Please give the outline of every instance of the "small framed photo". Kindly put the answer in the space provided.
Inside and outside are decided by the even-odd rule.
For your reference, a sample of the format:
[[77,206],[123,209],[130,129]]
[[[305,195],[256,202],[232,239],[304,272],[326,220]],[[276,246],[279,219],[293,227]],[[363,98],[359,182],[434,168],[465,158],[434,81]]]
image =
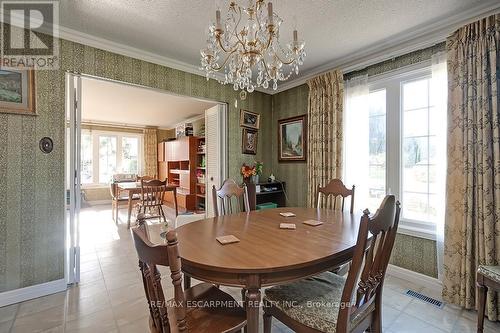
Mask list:
[[284,119],[278,121],[278,142],[279,146],[278,153],[278,158],[279,162],[306,162],[307,152],[307,118],[305,114],[300,116]]
[[257,155],[258,135],[258,131],[245,128],[244,128],[242,132],[242,153],[245,154]]
[[260,125],[260,114],[241,109],[240,112],[240,126],[253,129],[258,130]]
[[36,115],[35,84],[34,71],[29,69],[0,69],[0,113],[12,113],[30,115]]

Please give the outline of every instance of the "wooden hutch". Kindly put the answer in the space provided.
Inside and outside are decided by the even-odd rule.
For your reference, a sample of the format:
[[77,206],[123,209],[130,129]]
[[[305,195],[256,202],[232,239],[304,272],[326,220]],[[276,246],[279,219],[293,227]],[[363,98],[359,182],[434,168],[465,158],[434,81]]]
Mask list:
[[[197,174],[201,167],[202,159],[204,162],[204,155],[198,149],[200,142],[205,139],[192,136],[187,136],[175,140],[158,143],[158,171],[159,179],[168,179],[169,183],[177,186],[177,196],[178,206],[188,211],[200,210],[198,207],[200,202],[205,201],[205,188],[201,189],[197,178]],[[173,203],[172,192],[167,192],[165,198],[166,202]]]

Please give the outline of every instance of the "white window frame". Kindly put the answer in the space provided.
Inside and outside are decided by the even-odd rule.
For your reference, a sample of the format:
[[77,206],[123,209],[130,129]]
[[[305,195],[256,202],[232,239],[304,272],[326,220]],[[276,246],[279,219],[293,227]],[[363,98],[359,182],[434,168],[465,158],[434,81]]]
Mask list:
[[91,133],[92,143],[92,176],[93,182],[91,183],[82,184],[83,188],[108,186],[108,183],[99,182],[99,136],[105,136],[116,137],[116,146],[117,162],[116,160],[117,169],[120,170],[122,162],[122,138],[137,138],[139,142],[138,153],[138,174],[142,174],[144,157],[143,148],[143,134],[130,133],[126,132],[82,129],[82,135]]
[[[370,92],[382,89],[386,89],[386,193],[393,194],[398,198],[402,198],[403,191],[402,184],[402,161],[403,137],[402,133],[403,129],[402,106],[402,86],[405,82],[428,78],[432,76],[431,61],[427,61],[402,68],[401,69],[370,77],[368,81]],[[397,232],[428,239],[436,240],[436,223],[413,220],[401,217],[400,224]],[[391,176],[389,175],[397,175],[397,177]]]

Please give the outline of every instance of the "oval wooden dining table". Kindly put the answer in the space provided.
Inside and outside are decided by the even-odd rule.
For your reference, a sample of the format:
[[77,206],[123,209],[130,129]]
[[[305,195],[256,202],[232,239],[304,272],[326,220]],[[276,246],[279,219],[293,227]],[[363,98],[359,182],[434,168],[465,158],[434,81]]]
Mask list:
[[[292,208],[288,207],[222,216],[198,221],[176,229],[179,242],[179,249],[183,272],[190,277],[220,285],[246,288],[247,331],[251,333],[258,332],[261,291],[262,287],[285,283],[317,274],[329,270],[350,260],[356,243],[360,220],[362,214],[310,208]],[[215,237],[233,235],[240,240],[236,243],[221,245]],[[293,223],[297,226],[295,230],[280,229],[280,223]],[[318,220],[325,223],[318,226],[312,226],[302,223],[308,220]],[[283,212],[293,212],[296,217],[284,217],[279,214]]]

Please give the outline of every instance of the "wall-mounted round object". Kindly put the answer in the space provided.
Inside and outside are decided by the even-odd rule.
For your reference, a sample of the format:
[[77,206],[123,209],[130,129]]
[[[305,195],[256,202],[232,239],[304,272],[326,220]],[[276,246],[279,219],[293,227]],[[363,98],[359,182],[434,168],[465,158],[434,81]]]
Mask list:
[[48,154],[52,152],[54,144],[53,145],[53,140],[49,137],[43,137],[39,142],[39,147],[42,152],[46,154]]

